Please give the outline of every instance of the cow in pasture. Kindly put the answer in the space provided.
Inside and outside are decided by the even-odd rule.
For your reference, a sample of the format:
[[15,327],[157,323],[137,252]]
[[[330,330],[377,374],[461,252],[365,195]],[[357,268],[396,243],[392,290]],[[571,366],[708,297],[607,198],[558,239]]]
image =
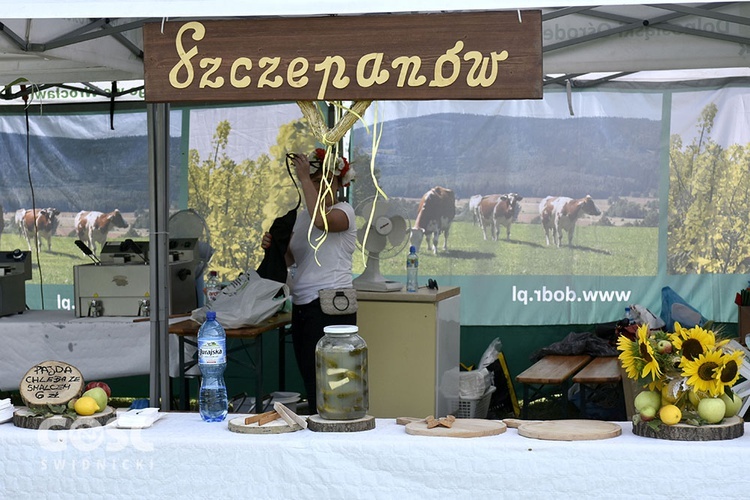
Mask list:
[[127,229],[128,225],[117,208],[113,212],[106,213],[95,211],[81,211],[75,216],[74,225],[78,238],[84,243],[95,253],[97,244],[101,247],[106,242],[109,231],[115,227]]
[[550,245],[550,231],[552,234],[553,243],[560,248],[562,240],[562,231],[565,230],[568,234],[568,245],[572,247],[572,241],[576,222],[582,214],[597,216],[601,214],[590,195],[588,195],[583,198],[578,199],[574,199],[567,197],[558,197],[548,196],[541,201],[539,207],[540,218],[545,231],[547,245]]
[[482,197],[479,207],[479,218],[484,240],[487,240],[486,231],[487,226],[491,223],[491,236],[494,241],[498,241],[500,226],[506,227],[506,240],[510,240],[510,229],[512,222],[516,220],[520,211],[520,201],[524,198],[516,193],[509,193],[507,194],[495,194]]
[[19,235],[24,237],[24,217],[27,210],[23,208],[21,208],[15,211],[15,224]]
[[447,243],[450,226],[455,216],[455,195],[452,190],[438,186],[435,186],[422,196],[420,201],[414,225],[410,230],[410,243],[419,251],[423,237],[427,236],[427,248],[436,254],[438,240],[440,233],[444,234],[443,250],[447,250]]
[[35,234],[38,247],[41,251],[42,240],[46,240],[48,251],[51,251],[51,238],[56,232],[59,222],[60,209],[52,208],[45,208],[43,209],[31,209],[25,210],[21,219],[21,231],[27,242],[30,252],[32,248],[31,242]]
[[475,225],[479,224],[479,206],[482,199],[482,195],[474,195],[470,198],[469,203],[469,211],[471,212],[473,220],[473,224]]

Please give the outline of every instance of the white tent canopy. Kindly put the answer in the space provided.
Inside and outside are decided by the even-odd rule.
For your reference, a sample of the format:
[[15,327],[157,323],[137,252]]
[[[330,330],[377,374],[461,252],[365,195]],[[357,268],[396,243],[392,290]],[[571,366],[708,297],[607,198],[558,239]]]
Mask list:
[[[30,0],[5,9],[0,24],[0,85],[8,85],[22,78],[33,84],[130,80],[143,80],[143,45],[141,28],[144,22],[172,22],[192,18],[294,16],[317,15],[351,15],[372,13],[498,10],[498,1],[468,1],[458,4],[453,0],[399,2],[387,0],[381,2],[332,0],[313,3],[303,0],[267,3],[255,2],[207,2],[195,0],[164,0],[125,2],[95,2],[84,0],[64,2]],[[566,7],[555,6],[555,2],[517,0],[503,3],[502,10],[519,10],[519,20],[523,22],[522,9],[543,9],[544,74],[566,75],[566,79],[594,72],[608,72],[618,76],[646,70],[725,68],[747,68],[750,64],[750,2],[712,2],[701,4],[639,4],[627,1],[599,2],[599,6],[589,6],[577,1],[568,2]],[[355,15],[348,22],[357,27]]]
[[[750,53],[750,2],[709,2],[701,4],[670,4],[657,2],[647,5],[623,0],[598,2],[598,7],[576,0],[568,0],[562,7],[557,1],[523,0],[500,2],[493,0],[421,0],[417,1],[387,0],[370,1],[336,0],[278,0],[274,2],[243,1],[167,0],[96,1],[90,0],[28,0],[4,5],[0,25],[0,98],[9,99],[19,96],[20,82],[29,87],[50,84],[143,79],[143,38],[141,28],[145,22],[175,22],[190,18],[238,18],[335,15],[350,16],[346,21],[356,27],[356,15],[379,13],[502,10],[519,10],[519,22],[523,22],[523,9],[543,9],[542,27],[545,85],[554,85],[598,72],[602,81],[621,78],[638,71],[728,68],[744,68],[728,72],[730,76],[746,76]],[[151,248],[163,255],[152,259],[152,297],[162,297],[163,304],[152,305],[152,350],[151,403],[166,409],[168,385],[166,341],[168,321],[166,263],[166,193],[168,105],[149,105],[151,211],[152,215]]]

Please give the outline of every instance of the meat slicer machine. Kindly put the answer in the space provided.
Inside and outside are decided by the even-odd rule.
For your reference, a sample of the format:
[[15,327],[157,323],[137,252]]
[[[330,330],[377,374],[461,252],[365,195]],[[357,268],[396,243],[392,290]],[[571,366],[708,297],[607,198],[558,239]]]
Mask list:
[[[124,316],[150,316],[150,282],[149,245],[148,241],[135,242],[129,239],[121,242],[105,242],[97,259],[88,247],[79,240],[75,244],[92,259],[93,263],[74,266],[75,317]],[[170,314],[181,314],[190,312],[197,307],[196,275],[195,270],[199,263],[197,250],[198,238],[174,238],[169,240],[168,260],[169,264]]]
[[18,249],[11,251],[0,251],[0,316],[22,313],[25,310],[26,304],[25,281],[32,279],[32,260],[30,251],[22,251]]

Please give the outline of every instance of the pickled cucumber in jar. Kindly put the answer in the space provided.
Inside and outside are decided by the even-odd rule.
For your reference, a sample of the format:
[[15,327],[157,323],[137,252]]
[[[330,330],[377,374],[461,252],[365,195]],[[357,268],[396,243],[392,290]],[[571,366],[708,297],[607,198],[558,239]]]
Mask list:
[[349,325],[336,325],[323,328],[325,334],[316,346],[316,367],[317,411],[320,417],[331,420],[353,420],[366,416],[369,408],[367,377],[367,347],[365,341],[358,334],[358,327]]

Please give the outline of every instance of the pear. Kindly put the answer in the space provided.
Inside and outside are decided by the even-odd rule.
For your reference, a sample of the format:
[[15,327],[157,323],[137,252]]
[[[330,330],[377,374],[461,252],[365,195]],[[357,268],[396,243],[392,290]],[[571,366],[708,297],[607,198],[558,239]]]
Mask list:
[[81,397],[88,396],[92,398],[96,401],[98,408],[99,412],[103,411],[107,405],[108,399],[106,391],[100,387],[93,387],[83,393]]

